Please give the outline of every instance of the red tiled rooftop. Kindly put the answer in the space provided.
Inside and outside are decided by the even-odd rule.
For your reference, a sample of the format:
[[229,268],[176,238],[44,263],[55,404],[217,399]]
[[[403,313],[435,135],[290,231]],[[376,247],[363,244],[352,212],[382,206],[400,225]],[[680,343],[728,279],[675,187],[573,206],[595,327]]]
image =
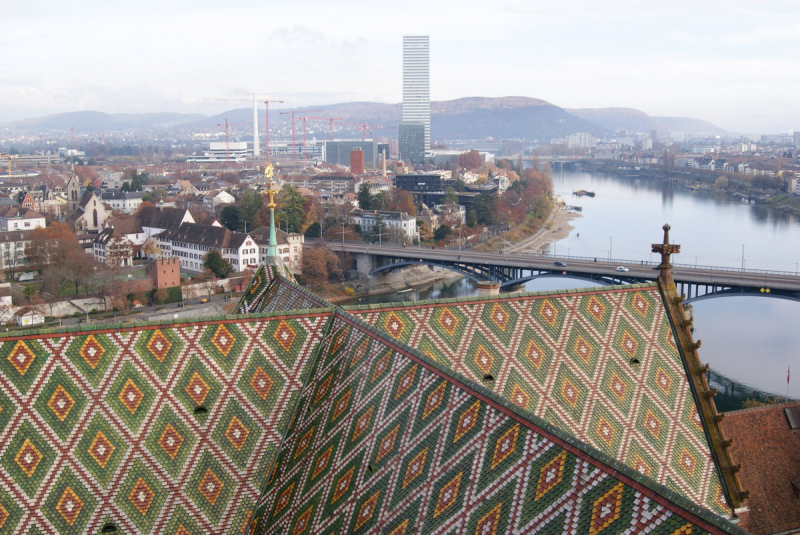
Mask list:
[[750,509],[748,529],[755,535],[766,535],[800,529],[800,497],[791,482],[800,483],[800,429],[792,430],[784,410],[788,407],[800,407],[800,402],[791,402],[785,404],[765,406],[726,413],[721,425],[725,436],[733,439],[731,450],[733,456],[742,466],[739,476],[744,489],[750,492],[748,503]]

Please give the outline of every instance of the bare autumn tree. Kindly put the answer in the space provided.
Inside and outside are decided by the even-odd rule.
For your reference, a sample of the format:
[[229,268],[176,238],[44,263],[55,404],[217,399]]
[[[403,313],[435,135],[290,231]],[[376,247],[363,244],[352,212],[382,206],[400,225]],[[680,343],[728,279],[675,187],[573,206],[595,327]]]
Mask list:
[[328,273],[325,249],[321,247],[312,247],[304,249],[303,260],[303,276],[308,284],[314,285],[327,283],[328,277]]
[[390,192],[389,199],[389,210],[394,211],[407,213],[408,215],[412,216],[416,215],[417,211],[412,196],[406,191],[401,189],[395,188]]
[[76,295],[80,290],[80,286],[84,286],[87,291],[89,290],[89,283],[93,276],[96,265],[92,257],[88,254],[84,253],[82,249],[70,249],[65,257],[58,267],[58,271],[64,281],[68,281],[74,285]]
[[458,161],[460,167],[470,169],[476,169],[480,168],[483,164],[482,158],[477,150],[472,150],[460,155]]
[[32,230],[30,242],[26,245],[25,250],[29,265],[37,266],[41,269],[49,265],[61,265],[69,256],[73,250],[80,250],[84,254],[76,236],[66,224],[58,222],[53,222],[46,228],[39,228]]

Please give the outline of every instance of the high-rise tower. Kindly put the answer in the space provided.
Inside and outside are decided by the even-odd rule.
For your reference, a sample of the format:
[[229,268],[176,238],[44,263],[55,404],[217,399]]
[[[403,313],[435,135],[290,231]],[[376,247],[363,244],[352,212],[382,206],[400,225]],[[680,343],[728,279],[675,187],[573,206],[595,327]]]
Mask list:
[[425,128],[425,140],[424,151],[428,152],[430,148],[430,76],[429,53],[429,36],[403,36],[403,123],[416,123],[423,124]]

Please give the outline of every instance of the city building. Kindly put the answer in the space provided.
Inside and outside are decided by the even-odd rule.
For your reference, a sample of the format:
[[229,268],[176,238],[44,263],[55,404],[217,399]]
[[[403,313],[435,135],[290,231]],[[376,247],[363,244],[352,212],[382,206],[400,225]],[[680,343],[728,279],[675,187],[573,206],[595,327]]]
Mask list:
[[381,236],[378,241],[409,243],[420,238],[416,223],[416,218],[403,212],[383,211],[367,211],[359,209],[354,209],[348,216],[350,220],[351,224],[361,226],[363,236],[372,232],[375,226],[381,223],[385,226],[385,236]]
[[184,209],[172,207],[150,206],[146,206],[140,210],[138,218],[145,233],[148,238],[167,230],[172,230],[177,229],[182,223],[196,223],[188,209]]
[[100,231],[93,240],[93,255],[96,262],[107,265],[114,268],[119,267],[125,267],[133,265],[134,248],[132,242],[121,231],[109,226]]
[[18,231],[0,232],[0,263],[4,271],[8,274],[14,273],[17,269],[26,267],[28,263],[25,251],[26,245],[32,240],[32,231],[28,230]]
[[93,231],[98,231],[104,226],[106,221],[111,216],[111,209],[103,203],[100,198],[90,191],[86,191],[80,201],[75,210],[67,217],[67,221],[71,224],[74,230]]
[[331,165],[350,166],[350,155],[351,151],[361,149],[364,153],[364,162],[365,166],[373,169],[377,167],[377,142],[371,138],[366,140],[343,140],[325,141],[325,162]]
[[229,262],[237,272],[250,267],[255,267],[259,265],[259,252],[256,242],[246,234],[232,231],[216,223],[212,225],[207,225],[192,223],[183,223],[177,229],[167,230],[157,235],[161,255],[178,257],[182,269],[189,271],[199,272],[203,271],[203,263],[205,255],[212,250],[218,251]]
[[147,236],[142,227],[139,219],[132,218],[106,222],[103,229],[94,237],[92,244],[92,253],[98,263],[105,263],[116,267],[132,265],[134,258],[139,258],[143,256],[142,247],[147,240]]
[[212,212],[219,206],[225,204],[232,204],[236,201],[235,197],[226,191],[222,190],[213,190],[203,194],[202,197],[204,208]]
[[365,165],[364,152],[362,148],[356,148],[350,151],[350,172],[356,175],[360,175],[364,174],[365,169]]
[[387,160],[391,157],[390,147],[390,143],[378,143],[377,146],[378,156],[381,157],[381,155]]
[[575,133],[568,135],[566,140],[568,148],[585,147],[592,147],[597,144],[597,139],[590,134],[585,132],[583,133]]
[[404,123],[398,124],[398,141],[399,159],[405,162],[410,162],[418,165],[424,163],[425,159],[425,134],[424,125],[420,123]]
[[289,185],[295,188],[304,188],[324,194],[341,194],[354,192],[354,176],[349,173],[320,173],[315,175],[295,174],[288,175],[282,183]]
[[146,271],[147,277],[153,281],[153,285],[156,289],[180,286],[180,263],[177,257],[161,258],[155,260],[146,266]]
[[23,230],[32,230],[39,227],[46,228],[46,221],[44,216],[29,208],[13,206],[0,206],[0,232]]
[[[277,251],[278,256],[284,264],[294,274],[302,274],[304,236],[300,233],[288,233],[276,228]],[[269,231],[269,226],[264,226],[248,233],[255,241],[259,247],[259,253],[260,263],[264,264],[268,262]]]
[[141,191],[137,192],[126,192],[115,190],[107,190],[101,194],[101,200],[113,210],[119,211],[131,215],[135,214],[138,210],[142,203],[142,198],[146,192]]
[[305,141],[298,140],[293,144],[290,139],[286,141],[280,140],[271,140],[269,149],[271,158],[279,161],[287,159],[303,159],[303,157],[310,162],[316,162],[325,161],[326,147],[326,141],[313,138]]
[[247,142],[210,142],[209,146],[209,150],[203,152],[202,156],[192,156],[186,159],[187,162],[207,163],[222,162],[244,162],[249,154],[248,146]]
[[[423,154],[430,150],[430,89],[429,36],[403,36],[403,88],[402,123],[418,123],[424,125],[424,135]],[[414,162],[419,164],[422,159]],[[406,159],[401,153],[401,158]]]

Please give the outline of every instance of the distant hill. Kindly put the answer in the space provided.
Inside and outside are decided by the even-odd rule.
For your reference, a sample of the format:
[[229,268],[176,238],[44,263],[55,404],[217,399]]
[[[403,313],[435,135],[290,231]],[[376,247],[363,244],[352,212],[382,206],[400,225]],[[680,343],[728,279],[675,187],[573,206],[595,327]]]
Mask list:
[[709,122],[702,120],[690,118],[653,116],[652,118],[657,122],[662,125],[669,131],[678,131],[687,134],[699,134],[708,133],[718,135],[730,134],[730,132],[716,126]]
[[567,109],[569,113],[606,128],[613,132],[624,130],[629,133],[636,132],[650,133],[653,129],[662,135],[667,135],[671,132],[678,131],[683,132],[688,135],[697,134],[709,134],[716,135],[729,133],[708,122],[698,119],[650,116],[639,110],[628,108],[600,108],[598,109]]
[[[578,131],[591,131],[601,136],[607,129],[570,114],[561,108],[542,100],[524,97],[511,97],[493,98],[471,97],[447,101],[435,101],[431,103],[431,122],[432,134],[435,140],[454,139],[483,139],[490,136],[499,139],[539,139],[544,141]],[[353,126],[342,126],[342,123],[356,123],[379,124],[385,127],[396,127],[402,120],[402,105],[361,102],[353,102],[314,107],[304,109],[324,109],[324,113],[315,111],[314,115],[326,117],[340,117],[344,120],[335,123],[338,135],[360,136],[360,130]],[[243,108],[230,111],[189,124],[180,125],[180,128],[211,128],[224,122],[225,118],[230,122],[243,122],[252,121],[252,108]],[[270,110],[271,128],[288,128],[290,119],[288,114],[281,115],[279,110]],[[316,131],[311,131],[312,124],[309,120],[309,135],[325,135],[329,124],[325,121],[315,121]],[[396,136],[396,130],[374,130],[375,135]],[[297,110],[297,116],[303,115],[303,107]],[[298,121],[295,128],[300,129],[301,125]]]
[[[600,137],[622,129],[628,132],[649,132],[655,129],[663,135],[677,130],[689,134],[707,133],[718,134],[726,132],[705,121],[690,118],[652,117],[638,110],[629,108],[565,109],[540,99],[512,96],[496,98],[472,97],[431,103],[431,125],[433,140],[483,139],[490,137],[497,139],[536,139],[545,143],[554,137],[561,137],[576,132],[589,132]],[[245,123],[233,129],[243,139],[249,139],[252,121],[252,107],[242,107],[209,117],[201,114],[159,113],[135,114],[108,114],[96,111],[71,112],[17,121],[2,126],[18,132],[67,131],[73,127],[76,132],[93,133],[132,130],[142,131],[168,129],[184,132],[218,130],[227,118],[229,123]],[[380,124],[388,129],[376,129],[373,134],[396,138],[395,128],[402,119],[402,105],[367,102],[351,102],[300,108],[296,116],[309,115],[343,118],[334,124],[337,137],[361,137],[361,128],[344,123]],[[290,115],[283,110],[272,108],[270,112],[270,125],[276,135],[286,137],[290,128]],[[328,136],[329,122],[323,119],[308,122],[310,136]],[[302,122],[296,121],[297,132],[302,134]],[[325,110],[313,113],[314,108]]]
[[2,125],[16,131],[67,131],[72,127],[77,132],[108,132],[126,129],[156,129],[167,128],[179,124],[197,120],[205,116],[198,114],[162,113],[130,114],[111,114],[95,111],[82,111],[78,112],[70,112],[16,121]]
[[434,139],[482,139],[488,137],[499,139],[538,139],[542,142],[549,142],[550,138],[561,137],[574,132],[593,132],[598,136],[606,133],[607,129],[570,114],[566,110],[542,100],[523,97],[504,97],[502,98],[467,98],[450,101],[432,103],[431,131]]

